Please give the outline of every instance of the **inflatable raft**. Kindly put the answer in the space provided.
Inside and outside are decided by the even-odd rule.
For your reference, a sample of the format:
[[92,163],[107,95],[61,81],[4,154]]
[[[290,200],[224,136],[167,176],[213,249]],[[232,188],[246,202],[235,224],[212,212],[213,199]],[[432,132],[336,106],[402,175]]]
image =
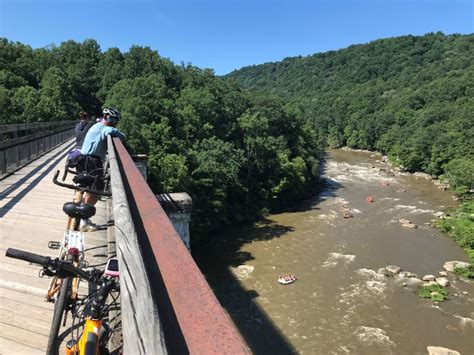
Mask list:
[[285,275],[280,275],[277,281],[281,284],[285,285],[288,284],[295,282],[297,279],[295,275],[293,274],[283,274]]

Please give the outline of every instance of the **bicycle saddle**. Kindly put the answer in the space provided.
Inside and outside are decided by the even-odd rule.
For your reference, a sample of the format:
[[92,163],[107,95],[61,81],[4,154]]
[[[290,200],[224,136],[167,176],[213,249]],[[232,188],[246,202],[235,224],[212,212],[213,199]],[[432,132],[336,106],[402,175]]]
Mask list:
[[79,204],[74,202],[68,202],[63,205],[63,210],[69,217],[76,218],[87,219],[95,215],[96,211],[96,207],[86,204],[82,204],[84,203]]
[[90,186],[94,183],[95,179],[93,176],[82,173],[80,173],[73,177],[72,181],[82,187],[85,187]]

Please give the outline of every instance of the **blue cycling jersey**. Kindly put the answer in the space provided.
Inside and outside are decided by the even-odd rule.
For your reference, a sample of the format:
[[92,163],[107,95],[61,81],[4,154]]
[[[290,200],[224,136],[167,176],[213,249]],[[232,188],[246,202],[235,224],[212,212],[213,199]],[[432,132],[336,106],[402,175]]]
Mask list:
[[125,136],[122,132],[115,128],[104,124],[100,122],[91,127],[88,131],[81,149],[81,155],[94,155],[99,157],[104,161],[107,151],[107,136],[118,137],[121,139],[125,138]]

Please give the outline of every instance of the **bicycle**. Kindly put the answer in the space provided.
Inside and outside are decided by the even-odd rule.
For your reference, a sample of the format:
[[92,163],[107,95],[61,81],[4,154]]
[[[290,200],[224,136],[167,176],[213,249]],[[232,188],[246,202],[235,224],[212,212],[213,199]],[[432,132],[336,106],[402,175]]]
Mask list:
[[[106,322],[109,310],[115,305],[116,307],[118,295],[114,298],[112,302],[107,303],[107,298],[115,292],[120,292],[119,281],[118,262],[116,270],[109,270],[107,267],[105,271],[94,269],[87,271],[79,267],[74,266],[69,260],[54,259],[25,251],[11,248],[8,248],[5,256],[22,260],[42,266],[44,274],[55,275],[63,279],[75,277],[82,279],[95,284],[99,287],[80,301],[80,305],[73,311],[73,330],[71,334],[72,339],[66,344],[66,355],[82,355],[109,354],[106,346],[110,336],[110,329]],[[77,318],[82,326],[82,333],[79,335],[79,326],[76,332],[76,339],[74,336],[74,322]]]
[[[89,175],[72,171],[66,167],[63,179],[65,179],[67,172],[76,174],[73,179],[74,185],[58,182],[59,170],[54,174],[53,181],[56,185],[76,190],[75,198],[73,202],[68,202],[63,205],[63,210],[68,216],[67,228],[64,234],[63,242],[51,241],[47,244],[50,249],[59,249],[58,259],[70,261],[74,266],[79,267],[86,264],[84,260],[85,242],[84,233],[79,231],[80,220],[92,217],[95,213],[95,207],[81,204],[82,196],[84,192],[89,192],[99,194],[106,196],[112,195],[106,191],[99,191],[87,188],[98,178]],[[79,278],[73,276],[69,277],[61,278],[56,275],[48,275],[40,272],[40,277],[47,276],[51,276],[51,278],[46,297],[46,302],[54,302],[53,318],[50,330],[50,335],[47,346],[47,354],[57,354],[60,345],[59,336],[61,325],[65,326],[68,312],[73,312],[78,297],[79,283]]]

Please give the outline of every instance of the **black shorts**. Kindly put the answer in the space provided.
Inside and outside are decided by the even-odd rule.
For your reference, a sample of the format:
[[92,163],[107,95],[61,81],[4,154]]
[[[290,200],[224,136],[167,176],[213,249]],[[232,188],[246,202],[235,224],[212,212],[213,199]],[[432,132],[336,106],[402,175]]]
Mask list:
[[[76,169],[77,172],[82,172],[92,176],[96,176],[100,178],[104,177],[103,164],[102,160],[100,157],[93,155],[82,155],[78,161]],[[101,179],[97,179],[90,187],[90,189],[97,190],[104,190],[104,181]]]

